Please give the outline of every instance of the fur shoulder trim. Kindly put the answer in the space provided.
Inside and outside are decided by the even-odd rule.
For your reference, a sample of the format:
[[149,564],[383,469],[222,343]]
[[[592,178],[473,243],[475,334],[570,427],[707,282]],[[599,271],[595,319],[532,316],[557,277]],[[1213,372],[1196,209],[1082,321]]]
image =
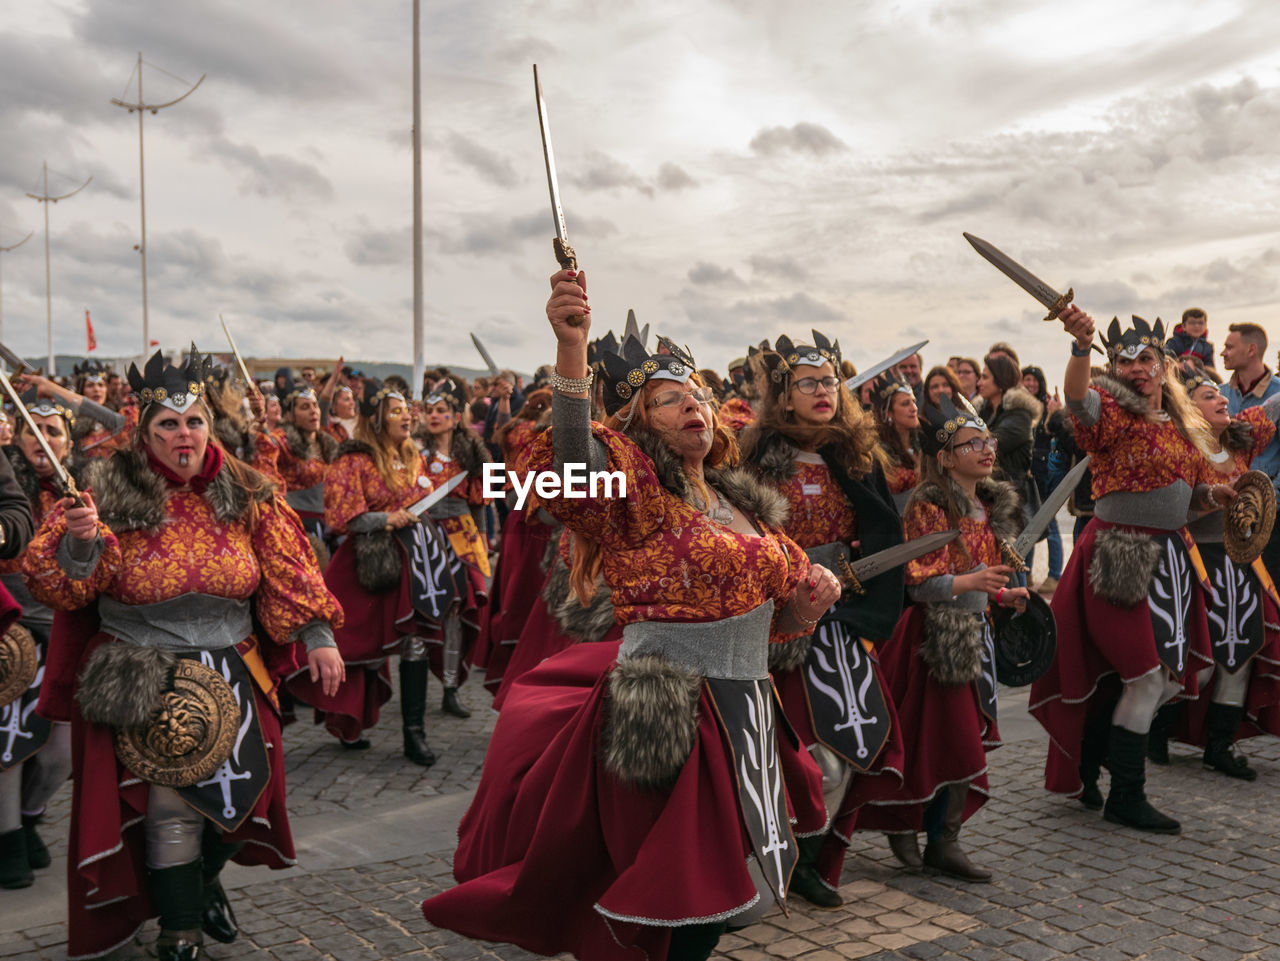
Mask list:
[[1030,416],[1033,424],[1039,423],[1044,409],[1042,404],[1031,393],[1021,386],[1016,386],[1004,393],[1001,404],[1002,408],[1009,410],[1025,410]]
[[[751,464],[766,481],[772,484],[779,485],[789,482],[796,474],[795,448],[780,434],[773,432],[765,433],[756,425],[751,425],[744,430],[740,446],[746,449],[752,449]],[[754,440],[754,449],[747,446]]]
[[354,438],[350,438],[341,442],[338,446],[336,451],[335,458],[354,453],[364,454],[372,459],[374,455],[373,449],[367,444]]
[[978,483],[977,494],[987,512],[989,525],[999,541],[1014,541],[1025,526],[1026,520],[1022,498],[1016,488],[1010,482],[985,479]]
[[490,460],[488,451],[479,435],[470,428],[465,427],[454,431],[451,450],[451,456],[463,471],[472,476],[479,476],[484,463]]
[[213,426],[213,433],[228,453],[238,457],[247,452],[251,449],[251,441],[247,433],[226,417],[216,417]]
[[721,471],[707,470],[707,479],[713,486],[727,497],[738,509],[747,511],[769,527],[780,528],[785,524],[789,509],[788,501],[781,493],[745,468],[737,467]]
[[[165,505],[169,492],[166,481],[149,467],[143,454],[133,450],[121,450],[110,458],[93,460],[86,473],[86,481],[95,494],[101,519],[114,532],[134,530],[158,531],[165,518]],[[217,520],[225,525],[244,518],[251,504],[251,494],[236,482],[224,465],[202,495],[211,508]],[[274,485],[268,483],[252,497],[259,503],[269,500],[275,493]]]
[[1252,448],[1254,430],[1253,425],[1245,421],[1232,419],[1226,429],[1222,437],[1222,442],[1224,446],[1234,451],[1247,451]]
[[287,446],[297,460],[318,459],[325,463],[330,463],[335,458],[338,448],[338,441],[323,430],[318,430],[314,441],[309,443],[295,425],[286,422],[283,426],[283,433]]
[[1100,374],[1092,379],[1092,386],[1106,391],[1116,402],[1121,409],[1137,416],[1146,417],[1149,412],[1148,402],[1126,384],[1114,376],[1107,374]]

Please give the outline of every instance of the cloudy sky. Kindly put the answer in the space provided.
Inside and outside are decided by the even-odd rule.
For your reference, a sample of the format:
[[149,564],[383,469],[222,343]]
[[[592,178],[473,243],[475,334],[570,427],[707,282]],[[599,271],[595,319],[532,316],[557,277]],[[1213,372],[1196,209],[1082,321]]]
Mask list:
[[[541,310],[555,259],[529,65],[538,62],[549,107],[569,234],[588,278],[597,330],[621,325],[628,308],[718,368],[760,338],[823,329],[861,366],[916,338],[931,337],[927,363],[1008,338],[1057,381],[1068,351],[1061,329],[1040,324],[1036,304],[972,252],[960,235],[966,229],[999,245],[1097,315],[1177,316],[1190,304],[1206,308],[1218,346],[1231,321],[1273,322],[1280,302],[1280,5],[1260,0],[1079,0],[1069,5],[1031,0],[776,3],[772,0],[540,0],[536,3],[432,0],[423,4],[424,198],[428,363],[478,364],[466,332],[477,331],[501,363],[528,369],[552,357],[552,339]],[[192,97],[145,120],[151,332],[168,347],[191,341],[220,349],[219,311],[248,353],[408,361],[412,344],[410,2],[201,0],[48,0],[0,7],[0,247],[34,236],[0,259],[4,341],[28,356],[45,352],[44,258],[40,174],[47,159],[53,195],[93,178],[88,189],[50,209],[55,349],[83,353],[83,310],[91,309],[101,355],[133,354],[141,344],[137,121],[109,100],[136,98],[135,57],[144,54],[144,99],[163,103],[207,75]]]

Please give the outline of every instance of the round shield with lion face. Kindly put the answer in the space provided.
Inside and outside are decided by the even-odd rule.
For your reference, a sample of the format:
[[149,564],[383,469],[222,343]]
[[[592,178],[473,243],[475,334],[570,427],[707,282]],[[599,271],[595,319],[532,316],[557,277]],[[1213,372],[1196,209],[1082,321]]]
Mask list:
[[1250,470],[1235,482],[1236,496],[1224,509],[1224,545],[1227,555],[1237,564],[1247,566],[1260,556],[1271,535],[1276,513],[1276,501],[1274,484],[1268,475],[1258,470]]
[[21,697],[35,679],[39,666],[39,653],[37,644],[29,630],[19,624],[14,624],[0,639],[0,705],[8,704]]
[[146,728],[139,730],[117,729],[115,740],[117,757],[130,770],[149,783],[175,788],[190,787],[210,777],[231,754],[241,718],[233,691],[221,675],[197,660],[179,659],[174,675],[173,690],[165,694],[159,712]]

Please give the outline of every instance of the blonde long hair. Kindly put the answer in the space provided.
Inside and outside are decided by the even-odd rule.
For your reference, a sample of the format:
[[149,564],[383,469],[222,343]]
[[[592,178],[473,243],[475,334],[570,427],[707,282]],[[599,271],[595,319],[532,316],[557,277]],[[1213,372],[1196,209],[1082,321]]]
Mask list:
[[369,447],[378,473],[390,489],[394,491],[409,487],[414,481],[414,476],[409,470],[397,471],[394,466],[396,460],[407,466],[421,459],[421,454],[411,437],[396,445],[388,440],[384,427],[387,406],[390,398],[384,398],[379,404],[375,417],[369,418],[358,412],[353,438]]

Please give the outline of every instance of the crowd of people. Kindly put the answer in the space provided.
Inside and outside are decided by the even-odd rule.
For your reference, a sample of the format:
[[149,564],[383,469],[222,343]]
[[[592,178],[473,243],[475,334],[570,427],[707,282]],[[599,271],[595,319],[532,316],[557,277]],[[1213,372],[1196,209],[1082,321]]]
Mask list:
[[[1181,828],[1145,797],[1145,763],[1167,763],[1169,738],[1203,747],[1205,766],[1230,778],[1256,778],[1237,741],[1280,731],[1280,600],[1272,577],[1280,546],[1262,530],[1243,561],[1224,509],[1271,499],[1280,469],[1280,383],[1265,365],[1266,331],[1253,324],[1231,325],[1217,371],[1205,313],[1192,308],[1172,331],[1139,318],[1101,331],[1075,306],[1060,315],[1071,342],[1060,389],[1006,343],[927,368],[920,353],[860,379],[833,337],[791,331],[752,346],[720,375],[669,338],[593,336],[584,275],[564,269],[550,279],[554,360],[528,382],[510,370],[472,381],[439,367],[420,386],[363,376],[338,360],[331,371],[281,368],[272,383],[247,384],[197,350],[118,373],[88,361],[65,384],[33,373],[14,378],[23,407],[0,415],[0,626],[5,627],[0,677],[0,888],[26,887],[51,860],[39,829],[48,799],[71,778],[68,957],[97,957],[128,941],[149,918],[159,918],[158,957],[172,961],[201,957],[203,938],[234,941],[238,924],[218,874],[228,861],[282,868],[294,862],[283,775],[288,729],[306,709],[345,752],[370,749],[383,706],[398,688],[405,763],[431,767],[430,719],[470,716],[459,691],[477,669],[498,716],[479,789],[460,827],[453,888],[423,903],[426,920],[472,937],[585,958],[707,958],[723,932],[747,926],[792,896],[834,910],[852,832],[880,832],[901,867],[981,883],[993,876],[960,845],[962,826],[989,798],[987,753],[999,746],[1000,646],[1010,623],[1056,622],[1057,643],[1031,681],[1031,711],[1050,734],[1045,785],[1124,827],[1165,834]],[[626,478],[625,496],[492,498],[483,478],[491,460],[517,478],[579,464]],[[1037,585],[1013,542],[1085,455],[1090,471],[1066,501],[1076,520],[1069,559],[1055,517],[1043,527],[1049,575]],[[858,576],[860,561],[906,550],[884,569]],[[439,712],[429,709],[430,676],[440,683]]]

